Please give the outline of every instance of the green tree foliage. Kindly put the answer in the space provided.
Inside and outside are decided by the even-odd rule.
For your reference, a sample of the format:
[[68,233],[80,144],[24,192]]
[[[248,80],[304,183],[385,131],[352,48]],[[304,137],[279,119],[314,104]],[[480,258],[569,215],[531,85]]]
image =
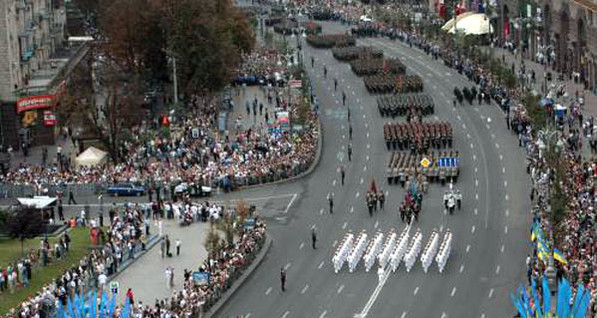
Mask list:
[[22,240],[35,237],[42,233],[43,229],[43,220],[40,211],[32,208],[24,207],[7,212],[6,223],[6,232],[10,237]]
[[528,92],[523,99],[523,103],[532,122],[533,127],[538,130],[542,129],[546,125],[548,116],[545,109],[539,105],[539,96],[536,96]]

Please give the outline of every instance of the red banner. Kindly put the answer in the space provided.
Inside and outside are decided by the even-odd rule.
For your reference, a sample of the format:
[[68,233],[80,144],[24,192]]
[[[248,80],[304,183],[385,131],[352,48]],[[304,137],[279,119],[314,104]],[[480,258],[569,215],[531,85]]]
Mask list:
[[51,108],[56,106],[56,95],[47,95],[45,96],[34,96],[22,98],[19,98],[16,103],[17,107],[17,113],[19,113],[30,110],[39,109]]

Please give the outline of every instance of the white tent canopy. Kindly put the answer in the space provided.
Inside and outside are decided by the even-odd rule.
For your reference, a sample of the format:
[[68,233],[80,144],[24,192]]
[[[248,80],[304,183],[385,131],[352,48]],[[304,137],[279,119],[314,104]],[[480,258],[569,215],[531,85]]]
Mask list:
[[78,156],[75,160],[78,166],[93,166],[98,165],[104,163],[107,159],[107,153],[101,150],[94,147],[89,147]]
[[493,33],[493,29],[490,23],[489,19],[485,14],[479,13],[473,13],[465,16],[465,14],[459,15],[455,23],[451,20],[442,27],[442,29],[450,33],[456,33],[456,31],[461,32],[467,35],[480,35],[484,34]]
[[444,31],[449,31],[454,26],[455,22],[459,22],[463,19],[475,13],[473,12],[465,12],[461,14],[454,18],[454,17],[447,21],[441,29]]
[[36,209],[44,209],[53,204],[57,199],[56,197],[42,196],[35,196],[32,198],[17,198],[18,202],[22,205],[32,207]]

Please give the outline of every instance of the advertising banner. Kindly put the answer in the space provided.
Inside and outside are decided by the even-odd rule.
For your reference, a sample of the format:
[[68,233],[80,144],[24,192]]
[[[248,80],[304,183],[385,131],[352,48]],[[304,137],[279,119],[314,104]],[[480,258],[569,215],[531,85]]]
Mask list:
[[40,109],[53,108],[56,104],[56,95],[46,95],[44,96],[33,96],[21,98],[17,99],[17,113],[21,113],[25,111]]

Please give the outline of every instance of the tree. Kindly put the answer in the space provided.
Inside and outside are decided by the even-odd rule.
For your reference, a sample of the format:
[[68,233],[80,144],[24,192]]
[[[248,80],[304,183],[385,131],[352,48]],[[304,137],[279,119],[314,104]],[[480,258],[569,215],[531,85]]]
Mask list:
[[19,239],[21,242],[21,255],[23,255],[23,243],[25,239],[32,238],[37,236],[43,232],[43,222],[41,213],[39,210],[28,207],[22,207],[8,212],[6,220],[6,231],[11,238]]
[[214,225],[212,223],[207,234],[205,243],[205,247],[208,252],[212,257],[217,253],[218,253],[221,247],[221,240]]

